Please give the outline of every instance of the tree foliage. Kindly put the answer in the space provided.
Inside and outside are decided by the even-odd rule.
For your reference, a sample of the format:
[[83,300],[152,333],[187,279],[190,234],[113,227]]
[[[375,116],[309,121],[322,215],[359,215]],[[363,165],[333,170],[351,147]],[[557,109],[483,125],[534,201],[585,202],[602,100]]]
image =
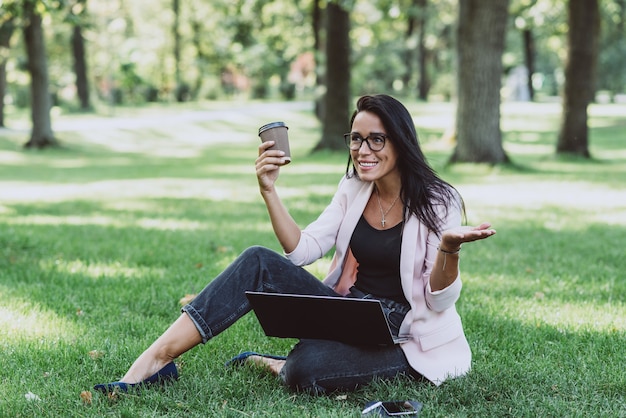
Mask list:
[[[291,71],[303,54],[309,53],[321,60],[315,48],[318,33],[314,29],[314,3],[324,12],[327,0],[274,1],[260,0],[218,0],[210,2],[178,0],[178,13],[174,12],[172,0],[135,1],[109,0],[89,0],[83,33],[85,40],[90,87],[103,102],[139,103],[154,100],[174,100],[179,87],[188,91],[187,99],[208,99],[236,95],[251,97],[309,97],[315,94],[315,68],[296,74]],[[455,95],[455,43],[454,30],[458,6],[455,0],[352,0],[346,4],[351,18],[351,91],[353,95],[382,91],[409,97],[449,99]],[[526,62],[522,33],[530,33],[534,42],[534,66],[533,87],[539,98],[557,95],[562,86],[567,27],[564,3],[557,0],[513,0],[511,10],[513,24],[509,25],[503,61],[505,71]],[[624,17],[623,0],[608,0],[600,4],[604,23],[601,41],[598,88],[608,90],[615,94],[624,93]],[[66,20],[67,12],[52,12],[44,21],[52,92],[55,103],[70,105],[77,98],[69,93],[76,79],[67,75],[74,62],[68,47],[74,29]],[[25,86],[18,81],[22,46],[13,46],[10,55],[19,65],[9,65],[9,95],[16,101],[28,104],[19,98]],[[178,14],[179,52],[175,53],[173,28]],[[76,2],[47,1],[53,11]],[[19,0],[2,2],[2,11],[4,16]]]
[[[459,94],[455,81],[457,72],[455,28],[457,24],[457,0],[217,0],[211,1],[171,0],[1,0],[0,26],[11,20],[16,28],[14,35],[23,33],[22,4],[32,1],[43,14],[42,26],[46,50],[52,105],[72,110],[93,106],[133,105],[153,101],[207,100],[236,97],[316,100],[319,96],[327,66],[325,45],[321,40],[329,1],[340,6],[349,13],[349,96],[380,92],[425,100],[451,100]],[[563,89],[568,27],[566,3],[559,0],[512,0],[506,28],[506,42],[502,57],[502,76],[506,79],[514,68],[525,66],[531,69],[526,85],[534,101],[560,95]],[[625,0],[607,0],[600,3],[600,14],[603,24],[599,39],[598,78],[594,88],[608,92],[608,98],[617,100],[626,93],[626,39],[624,28]],[[10,46],[4,41],[0,46],[0,93],[6,79],[6,102],[11,106],[27,107],[31,105],[23,36],[13,36]],[[84,71],[72,71],[79,53],[68,47],[72,40],[84,39]],[[72,13],[74,7],[81,4],[87,13]],[[512,98],[505,84],[504,96],[508,101]],[[79,82],[79,73],[86,79]]]

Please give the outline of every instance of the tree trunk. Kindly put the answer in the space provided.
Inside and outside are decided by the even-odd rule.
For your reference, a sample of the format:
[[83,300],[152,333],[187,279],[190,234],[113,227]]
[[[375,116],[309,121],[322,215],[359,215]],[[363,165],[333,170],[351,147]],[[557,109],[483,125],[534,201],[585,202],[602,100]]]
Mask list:
[[75,25],[74,24],[72,37],[71,41],[74,60],[74,69],[76,77],[76,86],[81,110],[85,111],[91,109],[89,93],[89,86],[87,74],[87,65],[85,57],[85,51],[84,38],[82,34],[82,28],[80,23]]
[[414,72],[414,67],[413,63],[415,56],[415,48],[413,39],[418,18],[418,10],[417,3],[421,0],[411,0],[411,3],[407,12],[407,26],[405,34],[405,40],[406,48],[404,52],[404,56],[405,72],[403,76],[403,84],[405,87],[409,87],[413,78]]
[[202,43],[202,30],[204,26],[204,22],[197,18],[197,14],[192,11],[192,18],[190,25],[192,32],[192,43],[196,51],[196,61],[198,69],[191,93],[191,99],[197,100],[202,90],[204,76],[208,73],[207,64],[209,58],[205,52]]
[[326,90],[324,97],[323,133],[321,139],[314,149],[316,151],[324,149],[339,150],[344,148],[342,135],[348,131],[350,99],[350,42],[349,38],[350,24],[349,13],[338,4],[330,1],[327,6],[326,45]]
[[4,117],[5,113],[4,104],[4,98],[6,94],[7,83],[6,72],[7,55],[1,51],[5,50],[8,51],[10,47],[10,41],[15,27],[12,17],[0,24],[0,127],[5,127],[5,122]]
[[23,17],[25,21],[24,32],[25,42],[28,60],[28,69],[31,79],[31,108],[32,130],[30,139],[24,146],[28,148],[42,148],[58,145],[52,131],[50,114],[51,100],[48,85],[49,87],[46,51],[44,41],[41,17],[36,10],[35,0],[25,0]]
[[417,0],[417,4],[420,9],[420,16],[418,20],[418,67],[419,71],[418,88],[418,99],[425,101],[428,99],[428,95],[430,88],[430,79],[427,68],[428,49],[427,49],[425,41],[426,35],[427,11],[427,0]]
[[319,94],[325,84],[325,80],[323,70],[324,67],[323,62],[324,50],[323,43],[321,39],[321,35],[323,24],[323,20],[322,11],[320,5],[320,0],[314,0],[312,7],[312,29],[314,37],[314,45],[313,45],[315,61],[315,73],[316,77],[315,82],[315,113],[317,118],[321,121],[323,121],[324,113],[323,95]]
[[504,47],[504,38],[508,15],[508,0],[460,0],[458,28],[457,54],[458,60],[457,82],[458,88],[458,102],[456,114],[456,126],[457,144],[450,162],[465,162],[498,164],[509,162],[502,146],[502,136],[500,128],[500,94],[502,71],[502,55]]
[[430,88],[430,80],[427,71],[427,67],[428,51],[425,44],[426,27],[427,17],[427,0],[412,0],[407,13],[407,28],[405,34],[405,41],[406,47],[404,55],[405,66],[406,70],[403,76],[403,83],[405,87],[412,87],[412,82],[414,75],[414,62],[417,58],[417,97],[422,100],[427,100],[428,92]]
[[320,5],[320,0],[314,0],[312,7],[312,28],[314,39],[314,43],[313,47],[315,51],[322,51],[322,44],[320,34],[322,27],[322,15]]
[[626,16],[626,0],[617,0],[615,1],[618,7],[618,11],[619,19],[617,19],[616,31],[619,35],[620,34],[624,35],[625,30]]
[[180,19],[180,0],[172,0],[172,9],[174,17],[172,28],[173,44],[174,67],[175,77],[175,94],[177,103],[186,101],[188,92],[182,82],[181,71],[181,38],[179,25]]
[[556,149],[557,154],[572,154],[589,158],[588,139],[587,108],[595,93],[594,88],[599,32],[599,8],[597,0],[570,0],[568,6],[568,57],[565,68],[565,83],[563,95],[563,110],[561,126]]
[[528,73],[528,78],[527,82],[530,99],[530,101],[534,101],[534,87],[532,81],[532,76],[535,71],[535,67],[534,63],[535,59],[535,46],[532,31],[530,28],[525,28],[523,31],[523,37],[525,56],[525,61]]

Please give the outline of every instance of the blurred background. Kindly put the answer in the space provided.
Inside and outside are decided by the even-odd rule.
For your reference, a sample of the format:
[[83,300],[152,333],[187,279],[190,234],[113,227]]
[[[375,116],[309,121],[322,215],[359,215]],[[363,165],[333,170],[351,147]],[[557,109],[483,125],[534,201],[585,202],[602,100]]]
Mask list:
[[[323,130],[317,149],[339,149],[354,96],[370,93],[387,93],[403,98],[435,102],[458,101],[455,130],[449,134],[460,143],[451,160],[498,163],[508,161],[501,147],[498,107],[501,101],[562,101],[565,108],[556,151],[588,156],[585,107],[590,103],[626,102],[626,0],[482,0],[239,0],[0,0],[0,112],[0,126],[8,126],[30,108],[34,131],[25,146],[41,148],[57,143],[47,113],[92,112],[106,114],[120,106],[224,100],[301,100],[314,102]],[[484,143],[491,152],[483,153],[477,144]],[[480,129],[475,140],[470,131]]]

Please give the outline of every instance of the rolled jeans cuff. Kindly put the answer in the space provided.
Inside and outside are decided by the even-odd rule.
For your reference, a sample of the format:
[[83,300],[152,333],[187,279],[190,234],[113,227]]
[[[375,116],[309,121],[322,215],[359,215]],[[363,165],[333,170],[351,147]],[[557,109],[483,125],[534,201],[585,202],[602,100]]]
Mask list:
[[181,308],[181,312],[186,313],[196,327],[202,339],[202,343],[205,344],[213,337],[213,333],[212,333],[210,328],[195,308],[191,304],[187,304]]

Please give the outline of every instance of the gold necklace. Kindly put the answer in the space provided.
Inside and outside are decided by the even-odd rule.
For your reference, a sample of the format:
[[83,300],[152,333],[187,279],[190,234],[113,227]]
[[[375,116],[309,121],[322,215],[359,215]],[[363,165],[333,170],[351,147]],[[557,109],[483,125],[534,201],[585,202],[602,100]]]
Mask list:
[[383,228],[385,227],[385,223],[386,223],[385,217],[394,206],[398,200],[400,196],[398,195],[393,202],[389,208],[385,211],[384,212],[382,207],[379,192],[377,187],[376,189],[377,199],[379,207],[381,214],[381,224]]

